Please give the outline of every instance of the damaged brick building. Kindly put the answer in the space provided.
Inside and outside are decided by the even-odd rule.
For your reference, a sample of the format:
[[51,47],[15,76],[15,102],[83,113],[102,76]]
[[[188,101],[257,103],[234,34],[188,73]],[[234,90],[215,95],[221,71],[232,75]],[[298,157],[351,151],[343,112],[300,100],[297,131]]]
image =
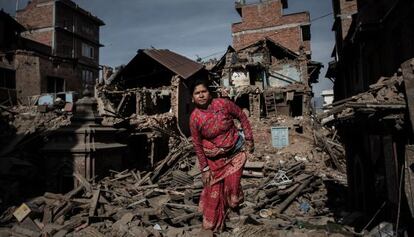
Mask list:
[[211,71],[220,76],[219,83],[229,91],[228,95],[235,100],[238,105],[248,110],[252,116],[259,118],[274,113],[291,116],[301,116],[310,112],[310,100],[312,96],[311,88],[311,84],[317,82],[320,69],[322,66],[320,63],[308,60],[304,52],[300,55],[277,43],[269,39],[266,39],[258,41],[251,45],[237,51],[230,47],[227,52]]
[[308,56],[311,54],[310,43],[311,38],[310,27],[310,17],[309,12],[303,12],[288,14],[283,14],[283,10],[288,8],[288,0],[266,0],[258,2],[248,3],[244,0],[236,2],[235,8],[243,20],[237,23],[232,24],[233,47],[237,50],[245,47],[265,38],[268,38],[286,47],[292,51],[298,54],[300,47],[304,47],[305,52]]
[[[0,228],[0,234],[40,236],[92,235],[131,236],[182,236],[201,227],[201,214],[197,211],[203,184],[193,147],[189,135],[189,116],[193,109],[188,85],[195,78],[211,78],[215,83],[214,88],[224,96],[230,97],[249,114],[255,138],[255,151],[246,163],[241,184],[245,193],[245,201],[237,216],[229,216],[228,226],[234,235],[246,236],[271,234],[279,236],[278,230],[302,228],[305,222],[318,228],[334,221],[334,206],[343,204],[341,197],[333,199],[334,205],[330,204],[332,192],[342,193],[342,189],[330,190],[328,182],[344,183],[343,148],[337,142],[336,133],[315,125],[310,115],[310,103],[312,84],[317,82],[322,63],[311,61],[309,13],[282,15],[282,9],[288,6],[286,0],[264,0],[254,4],[237,3],[236,7],[243,15],[243,24],[251,20],[257,21],[258,29],[246,27],[244,31],[234,33],[235,40],[244,42],[228,48],[227,53],[208,71],[199,63],[166,49],[140,49],[131,61],[113,71],[104,69],[104,79],[95,85],[95,98],[88,93],[75,103],[73,114],[58,109],[41,113],[33,106],[0,109],[17,127],[19,134],[5,143],[9,149],[0,149],[0,156],[10,156],[11,164],[0,165],[0,195],[11,186],[17,191],[0,202],[0,210],[7,208],[0,218],[0,224],[7,223],[7,228]],[[27,32],[28,26],[15,25],[14,30],[47,47],[56,72],[66,64],[75,63],[77,72],[94,69],[91,61],[86,58],[72,61],[79,52],[97,56],[98,41],[89,41],[69,30],[75,21],[66,20],[57,28],[42,26]],[[37,1],[24,8],[27,14],[37,8],[58,13],[69,1]],[[30,186],[31,182],[36,182],[36,198],[29,200],[20,189]],[[50,84],[54,92],[66,89],[59,80],[50,79]],[[43,180],[31,179],[29,168],[35,168],[39,168]],[[329,236],[324,229],[317,231],[302,230],[312,236]],[[273,138],[273,128],[283,128],[283,137]],[[20,170],[18,182],[3,179]],[[81,87],[89,88],[93,85],[86,75]],[[69,40],[65,36],[71,37],[75,46],[69,55]],[[248,16],[264,10],[268,19],[261,18],[262,14]],[[21,206],[9,208],[9,202]],[[27,206],[28,213],[18,213]],[[338,228],[337,232],[343,232],[346,228]],[[64,77],[64,86],[70,78]],[[81,28],[89,23],[79,23]],[[94,17],[94,23],[101,24]],[[44,63],[40,68],[48,68]]]
[[350,202],[353,209],[364,213],[365,223],[377,212],[384,219],[394,224],[395,229],[399,228],[398,224],[406,227],[412,225],[414,213],[413,182],[413,135],[412,124],[414,120],[413,111],[413,104],[414,96],[413,91],[414,43],[414,20],[413,15],[414,5],[412,1],[405,0],[397,1],[379,1],[355,0],[351,1],[333,0],[335,22],[333,27],[336,37],[336,45],[332,55],[335,59],[330,65],[326,76],[334,81],[335,100],[330,112],[326,113],[323,117],[333,114],[330,124],[335,125],[345,144]]
[[33,44],[18,44],[1,51],[6,56],[11,73],[8,80],[14,81],[17,97],[21,103],[28,103],[28,97],[38,95],[42,93],[54,93],[66,91],[73,91],[80,93],[86,87],[93,88],[95,81],[99,75],[99,48],[103,45],[99,44],[99,27],[104,25],[103,21],[83,9],[70,0],[33,0],[28,3],[26,7],[17,11],[16,20],[21,26],[13,37],[17,37],[17,42],[30,42]]
[[292,116],[310,115],[310,102],[312,95],[312,84],[318,82],[318,77],[322,64],[311,60],[310,42],[311,38],[309,13],[305,12],[283,15],[283,9],[287,8],[288,0],[269,0],[256,3],[248,3],[241,1],[236,3],[236,9],[242,18],[242,22],[232,24],[233,47],[229,47],[226,53],[211,70],[217,77],[218,84],[228,89],[227,94],[236,101],[238,105],[248,110],[254,116],[259,118],[268,115],[276,114]]
[[[106,118],[105,123],[117,126],[125,126],[125,121],[135,130],[130,134],[129,145],[141,158],[141,167],[152,167],[169,152],[169,138],[171,134],[162,133],[166,130],[171,130],[185,136],[189,136],[189,119],[192,108],[191,98],[186,83],[197,77],[207,78],[207,72],[202,64],[197,63],[183,56],[169,50],[159,49],[140,49],[137,54],[126,66],[122,67],[105,80],[105,85],[98,85],[98,101],[101,113]],[[122,120],[110,119],[115,115]]]

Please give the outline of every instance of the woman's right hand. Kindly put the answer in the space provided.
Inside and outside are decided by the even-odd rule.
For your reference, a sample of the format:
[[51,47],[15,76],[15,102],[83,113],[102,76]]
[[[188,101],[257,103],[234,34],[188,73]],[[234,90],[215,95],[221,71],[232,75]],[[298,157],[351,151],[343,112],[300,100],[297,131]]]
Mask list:
[[210,170],[209,170],[202,172],[202,181],[204,186],[209,185],[209,184],[211,180],[211,175],[212,175]]

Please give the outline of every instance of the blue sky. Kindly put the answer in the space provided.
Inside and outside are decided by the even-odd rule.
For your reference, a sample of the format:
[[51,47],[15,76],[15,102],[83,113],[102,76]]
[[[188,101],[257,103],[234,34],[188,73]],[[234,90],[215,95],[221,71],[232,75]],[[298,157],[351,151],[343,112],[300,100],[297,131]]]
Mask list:
[[[116,1],[110,0],[73,0],[78,4],[103,20],[106,24],[101,30],[101,42],[106,46],[101,49],[100,63],[105,65],[114,66],[127,63],[136,53],[138,49],[152,47],[169,49],[193,59],[199,57],[203,58],[210,55],[217,58],[221,57],[228,45],[231,45],[231,24],[242,20],[234,8],[234,0],[120,0]],[[323,63],[325,67],[320,74],[320,83],[314,85],[315,96],[319,96],[321,89],[332,88],[332,83],[324,77],[334,43],[334,35],[331,30],[334,16],[330,15],[312,22],[311,30],[312,36],[311,44],[312,50],[312,59]],[[285,13],[304,11],[310,11],[311,20],[332,12],[331,0],[289,0],[289,8],[285,9]],[[0,7],[13,16],[17,0],[0,0]],[[27,4],[27,0],[19,0],[20,9]]]

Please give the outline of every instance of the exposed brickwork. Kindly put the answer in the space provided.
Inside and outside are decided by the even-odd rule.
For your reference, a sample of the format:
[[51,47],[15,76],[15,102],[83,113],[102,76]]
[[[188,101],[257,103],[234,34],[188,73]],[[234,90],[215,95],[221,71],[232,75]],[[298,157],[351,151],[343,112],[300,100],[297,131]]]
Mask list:
[[[16,70],[16,79],[18,88],[21,90],[19,97],[25,100],[25,97],[47,92],[47,81],[48,77],[55,77],[65,79],[65,90],[81,92],[86,84],[93,86],[99,75],[99,27],[104,23],[81,8],[73,2],[69,0],[62,1],[46,0],[32,0],[24,9],[17,11],[17,20],[23,25],[27,27],[29,31],[23,32],[22,36],[48,46],[52,48],[51,53],[54,57],[67,58],[59,63],[59,59],[53,61],[47,56],[29,53],[34,61],[30,61],[22,67]],[[77,59],[77,63],[74,65],[72,58]],[[89,46],[83,52],[83,45]],[[18,58],[24,59],[23,55]]]
[[303,41],[301,26],[310,24],[310,17],[308,12],[298,13],[286,15],[282,15],[282,4],[280,0],[271,0],[260,3],[245,5],[242,6],[242,22],[233,24],[232,26],[233,40],[233,47],[236,49],[240,49],[266,37],[267,37],[279,43],[295,52],[299,52],[299,48],[303,45],[306,51],[310,51],[310,40]]
[[[23,103],[27,103],[27,97],[47,92],[47,85],[48,77],[56,77],[64,79],[66,91],[75,91],[81,94],[83,86],[81,78],[82,67],[75,67],[72,62],[51,62],[48,57],[25,51],[20,51],[16,53],[14,62],[16,69],[16,82],[17,96]],[[95,78],[99,71],[95,70],[93,71]]]
[[[26,7],[17,13],[17,20],[22,24],[35,31],[29,32],[25,32],[23,36],[36,41],[54,47],[52,50],[55,55],[62,57],[71,57],[82,58],[82,42],[86,43],[94,48],[93,59],[86,58],[82,59],[89,65],[97,68],[99,64],[99,31],[100,23],[97,23],[95,18],[85,14],[85,11],[69,0],[64,2],[48,0],[33,0]],[[56,43],[53,45],[53,40]],[[74,50],[74,56],[72,53]]]
[[21,102],[26,103],[27,101],[27,96],[35,95],[40,94],[41,88],[40,78],[39,59],[37,56],[29,54],[24,54],[17,53],[15,56],[16,79],[16,83],[17,97]]
[[46,45],[52,46],[53,28],[53,2],[49,3],[42,2],[38,0],[34,0],[27,5],[24,9],[17,11],[16,18],[17,21],[28,29],[28,31],[24,32],[23,36],[27,38]]
[[53,39],[53,30],[48,30],[50,31],[40,32],[29,32],[29,31],[22,33],[22,36],[29,39],[40,43],[48,46],[52,47]]
[[336,36],[343,39],[340,40],[344,40],[347,35],[352,22],[352,14],[355,14],[357,11],[357,0],[334,0],[333,4],[335,19],[334,29],[338,35]]
[[[237,49],[245,47],[253,43],[257,42],[257,41],[266,37],[286,47],[295,52],[299,52],[300,45],[304,45],[306,51],[310,51],[310,41],[301,41],[302,33],[300,27],[295,27],[293,28],[286,29],[273,32],[255,33],[245,34],[238,36],[233,37],[233,45],[237,45]],[[299,40],[291,40],[293,39],[301,39]]]
[[80,69],[76,67],[71,63],[67,63],[61,62],[54,63],[50,62],[47,58],[40,57],[40,71],[41,89],[41,93],[47,93],[47,85],[48,77],[56,77],[64,79],[65,83],[65,91],[75,91],[80,93],[82,87]]
[[30,30],[51,27],[53,26],[53,1],[48,2],[36,0],[32,0],[24,9],[17,11],[16,20],[21,24]]
[[356,13],[357,11],[357,1],[355,0],[340,0],[341,4],[341,13],[340,11],[342,22],[342,37],[345,38],[349,30],[350,26],[352,22],[352,14]]

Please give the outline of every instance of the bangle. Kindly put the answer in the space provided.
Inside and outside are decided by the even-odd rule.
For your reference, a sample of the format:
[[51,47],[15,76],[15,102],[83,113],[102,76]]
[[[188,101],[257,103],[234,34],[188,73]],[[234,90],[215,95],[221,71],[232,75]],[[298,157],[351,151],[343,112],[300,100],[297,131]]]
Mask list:
[[203,171],[201,172],[205,172],[209,170],[210,169],[209,166],[207,166],[201,170]]

